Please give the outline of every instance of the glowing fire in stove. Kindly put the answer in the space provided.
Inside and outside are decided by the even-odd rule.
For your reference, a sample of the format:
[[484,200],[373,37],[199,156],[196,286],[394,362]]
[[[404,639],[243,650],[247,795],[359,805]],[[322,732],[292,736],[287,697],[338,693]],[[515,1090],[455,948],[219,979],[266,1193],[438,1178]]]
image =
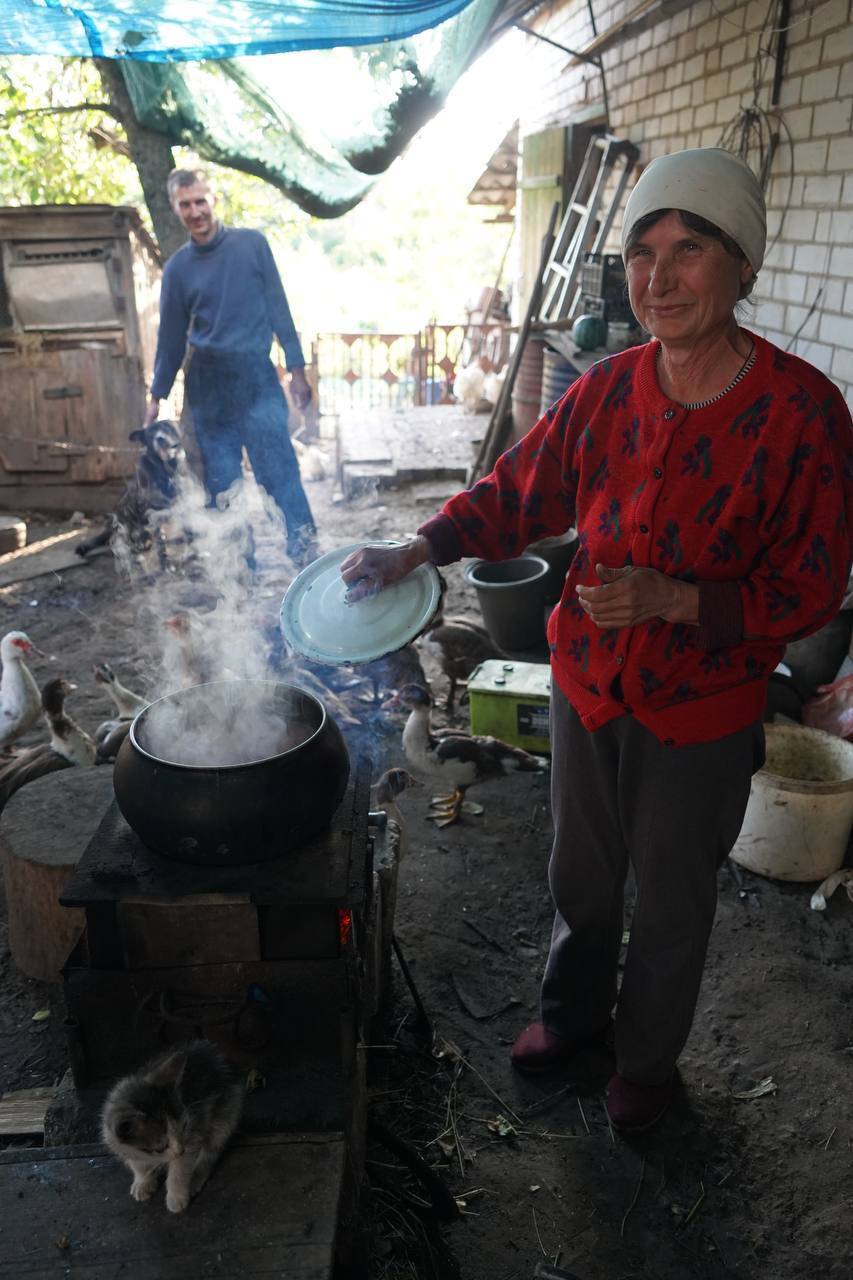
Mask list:
[[339,908],[338,913],[339,935],[339,942],[342,949],[347,946],[352,930],[352,913],[349,909],[343,908]]

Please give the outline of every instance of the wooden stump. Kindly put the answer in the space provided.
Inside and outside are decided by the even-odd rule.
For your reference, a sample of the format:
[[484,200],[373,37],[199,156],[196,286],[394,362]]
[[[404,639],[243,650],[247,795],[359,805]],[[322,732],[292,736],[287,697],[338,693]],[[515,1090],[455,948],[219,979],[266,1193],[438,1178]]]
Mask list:
[[63,908],[58,899],[113,797],[111,768],[79,766],[51,774],[26,785],[11,797],[0,818],[0,853],[8,908],[9,942],[12,958],[19,969],[29,977],[52,982],[60,981],[60,970],[85,927],[85,914],[82,910]]

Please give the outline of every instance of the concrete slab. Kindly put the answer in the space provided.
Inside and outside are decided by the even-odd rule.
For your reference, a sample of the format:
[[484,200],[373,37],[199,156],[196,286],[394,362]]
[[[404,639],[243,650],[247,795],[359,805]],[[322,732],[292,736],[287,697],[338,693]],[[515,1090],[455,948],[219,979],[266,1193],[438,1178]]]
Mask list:
[[401,483],[415,483],[436,480],[450,480],[464,482],[488,423],[488,415],[471,415],[460,405],[420,407],[400,410],[382,409],[341,414],[339,428],[340,485],[345,497],[370,488],[382,488]]

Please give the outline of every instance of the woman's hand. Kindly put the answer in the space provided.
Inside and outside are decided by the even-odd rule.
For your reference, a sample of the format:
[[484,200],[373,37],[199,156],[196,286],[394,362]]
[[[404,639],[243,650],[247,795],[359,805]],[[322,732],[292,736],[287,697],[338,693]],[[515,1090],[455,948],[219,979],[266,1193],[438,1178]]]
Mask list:
[[674,578],[650,568],[631,566],[612,568],[599,564],[595,566],[597,575],[604,585],[597,587],[577,586],[576,591],[581,605],[597,627],[607,629],[633,626],[657,617],[673,623],[677,622],[698,625],[699,592],[697,586]]
[[341,576],[349,588],[346,595],[346,602],[350,604],[377,593],[384,588],[404,578],[422,564],[431,560],[431,545],[424,536],[420,535],[410,541],[398,546],[386,546],[366,545],[346,557],[341,566]]

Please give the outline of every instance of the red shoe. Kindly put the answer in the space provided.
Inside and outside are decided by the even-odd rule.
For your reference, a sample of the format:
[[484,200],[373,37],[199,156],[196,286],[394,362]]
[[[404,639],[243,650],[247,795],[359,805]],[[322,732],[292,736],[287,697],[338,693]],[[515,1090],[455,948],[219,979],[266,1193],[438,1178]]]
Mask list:
[[560,1065],[575,1055],[585,1046],[604,1035],[604,1029],[587,1037],[561,1037],[547,1030],[540,1020],[529,1025],[516,1039],[512,1047],[510,1056],[512,1065],[518,1070],[528,1073],[546,1072]]
[[644,1132],[658,1123],[668,1108],[674,1092],[674,1078],[661,1085],[646,1085],[634,1084],[615,1072],[608,1084],[605,1103],[607,1113],[613,1125],[625,1133],[635,1134]]

